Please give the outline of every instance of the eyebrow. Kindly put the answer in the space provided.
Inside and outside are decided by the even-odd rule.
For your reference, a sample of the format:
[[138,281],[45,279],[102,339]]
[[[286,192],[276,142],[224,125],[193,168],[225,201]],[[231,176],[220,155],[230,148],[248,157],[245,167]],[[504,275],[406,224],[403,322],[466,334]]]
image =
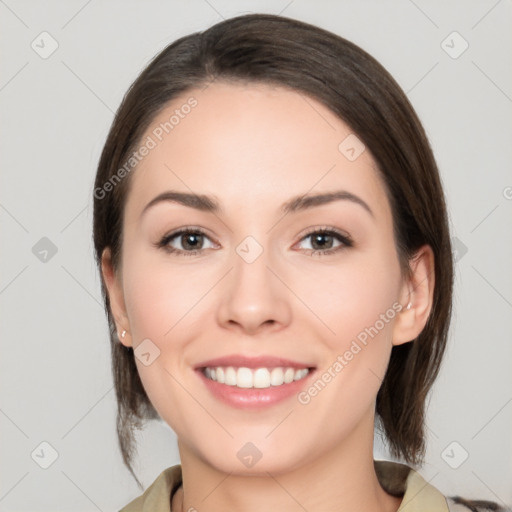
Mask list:
[[[374,218],[374,213],[365,201],[353,193],[343,190],[309,195],[305,194],[294,197],[281,205],[280,210],[284,214],[307,210],[307,209],[340,200],[345,200],[350,201],[361,206]],[[219,213],[223,211],[216,197],[202,194],[187,193],[169,190],[162,193],[151,200],[143,209],[141,216],[149,209],[160,202],[172,202],[202,211],[214,213]]]

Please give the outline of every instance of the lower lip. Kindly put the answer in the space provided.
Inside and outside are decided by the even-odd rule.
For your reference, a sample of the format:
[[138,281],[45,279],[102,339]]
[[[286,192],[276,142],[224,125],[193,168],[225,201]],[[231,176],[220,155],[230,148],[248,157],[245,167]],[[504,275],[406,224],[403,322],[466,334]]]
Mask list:
[[297,395],[314,372],[315,371],[311,369],[306,377],[296,381],[278,386],[271,386],[267,388],[241,388],[220,383],[212,380],[206,377],[201,370],[197,370],[197,372],[209,390],[216,398],[233,407],[244,409],[256,409],[270,406],[285,400],[293,395]]

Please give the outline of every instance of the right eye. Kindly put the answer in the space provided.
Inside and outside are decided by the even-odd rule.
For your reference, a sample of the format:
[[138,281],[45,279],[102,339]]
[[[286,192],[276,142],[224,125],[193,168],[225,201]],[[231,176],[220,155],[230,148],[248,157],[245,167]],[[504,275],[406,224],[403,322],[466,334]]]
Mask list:
[[[180,256],[193,256],[201,253],[205,248],[198,248],[204,241],[205,238],[209,240],[206,234],[200,228],[183,228],[179,230],[163,236],[161,240],[155,244],[157,247],[161,248],[170,253]],[[172,241],[176,241],[184,248],[177,248],[170,245]]]

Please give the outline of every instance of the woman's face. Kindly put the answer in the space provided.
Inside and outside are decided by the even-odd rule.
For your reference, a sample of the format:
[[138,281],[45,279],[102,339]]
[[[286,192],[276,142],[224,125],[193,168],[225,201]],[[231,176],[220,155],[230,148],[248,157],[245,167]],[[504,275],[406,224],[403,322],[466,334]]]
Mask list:
[[[154,120],[141,141],[149,149],[132,175],[125,210],[121,276],[108,287],[118,328],[129,331],[122,342],[135,349],[135,361],[146,392],[160,415],[176,432],[181,448],[209,465],[228,472],[280,471],[313,462],[316,457],[349,447],[372,447],[375,398],[384,376],[393,344],[405,342],[397,331],[401,307],[408,302],[408,286],[402,280],[394,241],[390,205],[370,153],[339,118],[322,104],[295,91],[260,84],[238,85],[216,82],[203,90],[191,90],[172,102]],[[169,192],[209,196],[211,203],[160,200],[147,207],[158,195]],[[294,198],[340,192],[338,199],[301,202]],[[172,235],[188,228],[192,233]],[[214,369],[217,381],[210,380]]]

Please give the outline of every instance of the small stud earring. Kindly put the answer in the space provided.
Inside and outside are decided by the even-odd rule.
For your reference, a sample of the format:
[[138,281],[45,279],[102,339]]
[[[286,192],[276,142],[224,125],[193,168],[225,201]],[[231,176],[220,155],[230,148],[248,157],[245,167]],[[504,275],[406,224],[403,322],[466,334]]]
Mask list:
[[409,302],[406,308],[406,310],[409,310],[411,308],[412,304],[413,303]]
[[124,338],[126,334],[126,330],[123,330],[121,334],[121,338]]

